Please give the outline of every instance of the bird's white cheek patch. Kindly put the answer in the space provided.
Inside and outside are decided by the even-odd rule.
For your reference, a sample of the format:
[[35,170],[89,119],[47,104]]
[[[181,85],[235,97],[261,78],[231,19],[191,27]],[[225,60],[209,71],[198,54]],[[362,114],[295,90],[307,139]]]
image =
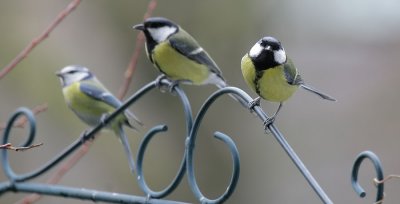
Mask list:
[[68,74],[63,77],[62,81],[63,81],[65,85],[69,85],[75,82],[76,82],[80,81],[88,76],[88,73],[84,72],[85,73],[80,73]]
[[263,48],[259,43],[256,43],[251,49],[249,52],[249,56],[252,57],[256,57],[262,52]]
[[277,63],[282,64],[285,62],[286,62],[286,54],[284,50],[277,50],[279,51],[275,51],[274,54],[274,59]]
[[166,27],[154,28],[148,28],[148,30],[153,38],[156,42],[160,42],[164,41],[171,35],[176,32],[177,28],[168,26],[164,26]]

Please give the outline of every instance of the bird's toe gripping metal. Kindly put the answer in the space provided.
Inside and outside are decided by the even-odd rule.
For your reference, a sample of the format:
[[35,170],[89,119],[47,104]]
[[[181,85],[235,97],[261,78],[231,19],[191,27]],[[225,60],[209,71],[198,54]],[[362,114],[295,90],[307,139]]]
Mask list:
[[275,119],[275,115],[274,117],[267,118],[263,123],[264,129],[266,132],[266,133],[270,133],[269,126],[274,123]]
[[174,93],[174,88],[179,85],[179,81],[171,81],[170,86],[169,84],[168,90],[170,93]]
[[111,115],[107,113],[106,113],[102,114],[102,115],[100,119],[100,123],[105,126],[108,122],[107,123],[107,118]]
[[170,93],[175,93],[175,91],[174,91],[176,86],[180,86],[179,85],[182,81],[183,83],[186,81],[182,80],[173,80],[169,79],[166,75],[162,74],[158,76],[155,81],[156,81],[155,84],[158,89],[162,92],[166,92],[168,91]]
[[248,104],[248,109],[253,110],[254,107],[256,106],[260,106],[260,103],[261,97],[258,97],[256,98],[250,102]]
[[163,80],[167,80],[169,83],[169,79],[165,76],[167,75],[162,74],[160,75],[156,78],[155,83],[156,88],[160,90],[162,92],[166,92],[166,83],[163,82]]
[[87,141],[95,139],[94,138],[94,134],[93,136],[89,135],[90,130],[84,130],[81,134],[80,136],[82,144],[83,143],[85,143]]

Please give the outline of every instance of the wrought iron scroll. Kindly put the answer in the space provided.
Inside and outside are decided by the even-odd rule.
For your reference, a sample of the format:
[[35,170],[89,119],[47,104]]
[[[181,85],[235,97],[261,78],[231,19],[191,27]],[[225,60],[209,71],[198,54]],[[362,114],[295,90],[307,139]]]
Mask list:
[[[361,198],[365,198],[366,194],[364,190],[361,186],[358,181],[358,177],[359,169],[363,161],[367,158],[373,163],[376,173],[377,178],[376,179],[381,182],[384,178],[383,170],[381,162],[378,156],[374,153],[370,151],[365,151],[363,152],[362,152],[357,156],[353,166],[351,178],[352,187]],[[376,186],[377,190],[376,199],[376,203],[380,203],[383,201],[384,195],[384,184],[383,182],[381,183],[377,183]]]
[[[29,173],[23,174],[16,174],[12,169],[10,165],[7,150],[2,149],[2,167],[9,180],[10,181],[0,182],[0,195],[6,192],[11,191],[15,192],[36,193],[46,195],[60,196],[88,200],[116,203],[185,203],[183,202],[171,201],[167,200],[151,199],[148,197],[144,197],[122,194],[106,192],[88,189],[76,188],[54,185],[38,183],[30,183],[24,182],[40,176],[55,166],[81,146],[88,140],[93,138],[100,130],[106,126],[121,113],[136,101],[156,86],[156,83],[160,83],[167,86],[171,83],[164,80],[160,82],[154,81],[146,85],[129,98],[122,106],[103,120],[103,122],[89,131],[85,131],[82,135],[66,148],[51,160],[37,169]],[[7,124],[3,137],[3,142],[4,144],[8,143],[11,130],[14,123],[20,116],[25,115],[28,119],[30,127],[30,131],[26,141],[21,145],[26,146],[32,144],[35,136],[35,131],[36,129],[34,116],[30,110],[25,108],[20,108],[13,114]]]
[[211,203],[209,204],[217,203],[221,203],[228,199],[233,192],[235,188],[238,181],[240,169],[239,153],[235,144],[231,138],[223,133],[219,132],[214,133],[215,137],[223,142],[228,146],[231,153],[232,158],[233,162],[233,170],[230,182],[225,192],[220,196],[216,199],[210,199],[201,193],[201,191],[197,184],[193,164],[193,155],[197,133],[199,127],[205,114],[209,108],[218,97],[227,92],[223,90],[229,90],[229,88],[223,88],[211,95],[206,101],[200,109],[198,114],[196,118],[188,139],[186,143],[186,156],[189,183],[193,193],[201,203]]
[[[167,131],[168,127],[165,125],[159,125],[150,129],[150,130],[145,136],[139,147],[137,157],[137,175],[138,183],[143,192],[150,198],[162,198],[168,195],[175,190],[175,189],[180,183],[186,171],[186,164],[185,155],[184,155],[179,169],[177,174],[171,183],[163,190],[158,192],[151,190],[145,181],[143,170],[142,166],[146,148],[151,139],[158,133]],[[177,94],[181,101],[185,114],[186,132],[185,136],[187,137],[192,127],[193,119],[191,107],[188,99],[182,89],[176,86],[166,79],[159,81],[164,83],[172,92]],[[152,86],[161,86],[156,84],[160,82],[155,81]]]
[[[7,150],[2,150],[2,166],[9,180],[0,183],[0,195],[9,191],[18,192],[37,193],[45,195],[51,195],[114,203],[182,203],[177,201],[161,200],[175,190],[188,170],[187,176],[191,190],[200,203],[221,203],[225,201],[232,195],[238,182],[240,170],[240,166],[239,153],[234,142],[229,136],[219,132],[215,132],[214,136],[226,144],[230,151],[233,163],[232,170],[231,179],[224,193],[215,199],[211,199],[203,195],[197,184],[193,162],[193,158],[197,133],[202,121],[210,106],[221,96],[225,94],[232,94],[249,104],[253,99],[241,89],[234,87],[225,87],[214,92],[204,103],[193,121],[192,110],[188,99],[185,93],[179,86],[165,79],[158,79],[147,84],[124,102],[122,106],[103,120],[103,122],[89,131],[85,132],[75,141],[51,160],[34,171],[26,174],[16,174],[12,169],[9,162]],[[151,90],[157,87],[168,87],[171,93],[178,96],[182,104],[185,116],[185,125],[186,129],[184,142],[185,146],[185,151],[178,171],[175,177],[167,187],[160,191],[153,191],[146,183],[143,171],[143,162],[147,146],[149,145],[152,138],[160,133],[168,130],[167,125],[157,125],[151,128],[144,137],[138,149],[136,170],[138,183],[145,196],[141,197],[137,196],[98,191],[89,189],[84,189],[30,182],[25,182],[43,174],[55,166],[72,153],[86,141],[92,138],[118,115]],[[274,124],[272,124],[267,127],[275,138],[279,143],[319,197],[323,203],[331,204],[332,202],[311,174]],[[21,145],[25,146],[29,145],[33,142],[35,134],[35,119],[31,112],[27,109],[22,108],[17,110],[11,118],[4,132],[3,141],[4,144],[8,142],[12,125],[17,118],[24,115],[28,118],[30,131],[26,141]],[[260,106],[255,106],[251,109],[258,115],[262,122],[266,121],[268,117]]]
[[[186,150],[188,154],[187,156],[188,170],[188,178],[191,185],[190,185],[197,198],[205,203],[211,203],[223,201],[229,197],[236,185],[237,181],[235,177],[239,172],[239,167],[234,166],[233,175],[229,186],[223,195],[215,200],[206,199],[200,191],[196,183],[194,172],[191,163],[192,163],[193,151],[198,127],[205,113],[211,105],[216,99],[224,94],[232,94],[240,98],[245,102],[249,103],[253,100],[247,93],[240,89],[235,87],[225,87],[214,92],[206,101],[201,108],[195,120],[189,141],[188,140]],[[323,203],[330,204],[334,204],[321,187],[289,144],[273,123],[267,127],[294,163],[298,169],[308,182]],[[260,106],[254,106],[253,110],[263,122],[269,118]],[[217,132],[215,136],[222,137],[224,142],[228,144],[230,143],[230,138],[223,134]],[[230,146],[235,165],[235,157],[238,155],[234,155],[233,150],[236,147]]]

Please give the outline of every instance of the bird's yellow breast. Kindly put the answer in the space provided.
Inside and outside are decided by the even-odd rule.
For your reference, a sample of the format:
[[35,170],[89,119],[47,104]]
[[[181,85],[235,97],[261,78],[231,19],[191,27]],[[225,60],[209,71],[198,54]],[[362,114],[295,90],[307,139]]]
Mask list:
[[173,80],[189,80],[194,84],[199,85],[203,83],[208,77],[210,73],[209,69],[204,65],[198,63],[184,56],[178,52],[167,42],[162,42],[157,45],[152,52],[152,56],[153,60],[158,68],[170,78]]
[[76,113],[91,115],[98,117],[100,117],[104,114],[114,112],[115,108],[105,103],[95,99],[91,97],[80,91],[79,84],[77,82],[63,88],[63,93],[66,101],[69,107]]
[[[101,122],[101,118],[106,114],[110,114],[115,111],[114,107],[100,100],[95,99],[80,91],[80,83],[76,82],[72,84],[63,88],[63,93],[66,101],[69,107],[82,121],[91,126],[95,126]],[[120,124],[124,123],[128,120],[124,114],[120,114],[118,117],[113,120],[107,128],[111,128],[115,131],[119,131]]]
[[295,91],[297,90],[298,86],[296,85],[292,85],[287,82],[283,68],[283,66],[279,66],[274,68],[270,68],[263,71],[260,79],[256,82],[256,70],[249,56],[245,55],[242,59],[241,66],[242,73],[245,80],[247,84],[253,91],[257,92],[257,88],[258,90],[259,94],[263,99],[274,102],[281,102],[285,101],[292,96]]

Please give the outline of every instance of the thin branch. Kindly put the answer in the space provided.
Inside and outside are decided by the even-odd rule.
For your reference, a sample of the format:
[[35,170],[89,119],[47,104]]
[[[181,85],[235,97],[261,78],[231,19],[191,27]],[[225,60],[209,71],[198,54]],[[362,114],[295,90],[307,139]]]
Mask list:
[[[125,72],[124,76],[124,80],[122,85],[118,93],[118,98],[121,99],[125,96],[129,88],[132,78],[137,66],[138,59],[140,55],[140,51],[142,50],[144,43],[145,38],[142,32],[140,32],[137,36],[135,45],[136,45],[133,53],[128,66]],[[151,0],[148,5],[146,13],[145,13],[143,18],[144,20],[150,17],[155,9],[157,5],[157,1],[155,0]]]
[[11,144],[12,143],[8,143],[6,144],[0,145],[0,149],[5,149],[17,151],[24,151],[34,148],[38,147],[43,145],[43,143],[33,144],[29,146],[25,147],[16,147]]
[[380,181],[376,178],[375,177],[373,181],[375,185],[381,184],[386,182],[387,181],[391,179],[396,178],[400,179],[400,175],[390,175],[388,176],[382,180],[381,179]]
[[[17,151],[24,151],[41,146],[43,143],[34,144],[26,147],[16,147],[11,144],[12,143],[6,143],[8,144],[4,144],[0,145],[0,149],[5,149]],[[33,108],[32,111],[34,114],[35,115],[36,115],[47,110],[48,108],[48,107],[47,103],[44,103]],[[13,126],[13,127],[24,128],[28,120],[27,119],[24,115],[23,117],[19,118]],[[4,130],[6,128],[7,124],[4,123],[0,125],[0,131]]]
[[[32,109],[32,112],[35,114],[33,115],[38,115],[38,114],[47,110],[48,109],[48,105],[47,103],[43,103],[43,104],[37,106]],[[24,128],[26,124],[27,120],[27,118],[26,117],[22,117],[17,120],[16,124],[13,125],[13,127],[20,128]],[[0,131],[4,130],[5,129],[7,125],[6,123],[2,123],[0,126]]]
[[79,4],[81,0],[73,0],[64,10],[59,13],[57,17],[47,28],[41,35],[31,41],[30,44],[25,47],[9,64],[0,71],[0,79],[1,79],[5,76],[20,63],[23,59],[27,57],[30,52],[39,44],[45,39],[49,36],[50,33],[58,26],[61,21],[65,19]]

